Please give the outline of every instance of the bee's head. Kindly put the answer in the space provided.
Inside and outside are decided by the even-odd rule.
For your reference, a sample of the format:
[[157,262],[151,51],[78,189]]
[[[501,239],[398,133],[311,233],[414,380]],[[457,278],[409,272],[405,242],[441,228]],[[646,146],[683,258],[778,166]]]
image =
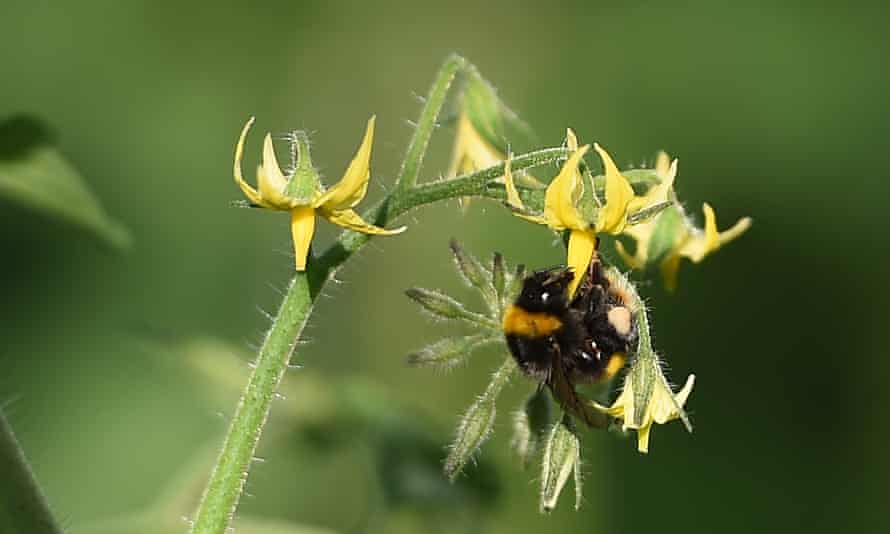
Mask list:
[[520,294],[516,301],[516,305],[530,312],[545,312],[558,314],[564,311],[568,306],[567,288],[574,276],[569,268],[559,267],[535,272],[524,280],[523,286]]

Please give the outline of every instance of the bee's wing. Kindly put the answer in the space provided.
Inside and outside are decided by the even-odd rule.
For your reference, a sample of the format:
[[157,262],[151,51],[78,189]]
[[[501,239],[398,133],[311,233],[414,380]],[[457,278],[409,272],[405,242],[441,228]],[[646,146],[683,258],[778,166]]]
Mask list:
[[563,409],[584,421],[589,427],[604,428],[608,423],[608,416],[594,409],[591,403],[580,398],[569,378],[565,365],[565,360],[557,343],[553,343],[553,352],[554,356],[547,383],[555,399],[559,402]]

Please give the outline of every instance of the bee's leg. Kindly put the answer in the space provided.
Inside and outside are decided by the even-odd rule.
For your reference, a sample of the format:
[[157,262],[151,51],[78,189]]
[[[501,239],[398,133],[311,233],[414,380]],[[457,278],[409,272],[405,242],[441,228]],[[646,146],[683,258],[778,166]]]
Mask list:
[[579,397],[563,365],[563,356],[560,352],[559,346],[554,343],[553,359],[547,384],[553,396],[563,409],[581,419],[590,427],[603,428],[607,426],[608,420],[606,415],[592,408],[590,403]]

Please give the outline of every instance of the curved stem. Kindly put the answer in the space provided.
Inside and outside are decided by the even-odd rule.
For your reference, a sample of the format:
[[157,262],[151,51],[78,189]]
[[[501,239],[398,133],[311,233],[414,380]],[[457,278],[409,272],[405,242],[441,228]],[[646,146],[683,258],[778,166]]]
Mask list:
[[468,63],[464,58],[453,53],[446,60],[440,70],[426,98],[415,132],[409,144],[408,149],[395,185],[395,191],[400,192],[406,191],[416,184],[422,163],[439,114],[450,86],[458,71],[466,67]]

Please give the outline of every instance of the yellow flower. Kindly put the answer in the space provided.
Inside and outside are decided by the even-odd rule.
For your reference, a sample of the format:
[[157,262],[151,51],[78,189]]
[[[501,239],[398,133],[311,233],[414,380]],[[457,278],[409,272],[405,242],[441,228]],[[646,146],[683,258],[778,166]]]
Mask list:
[[[616,242],[616,249],[619,254],[630,267],[640,269],[645,267],[652,253],[661,258],[661,268],[665,284],[670,291],[676,287],[677,275],[682,258],[687,258],[697,264],[707,256],[746,231],[751,226],[751,219],[747,217],[741,219],[729,229],[722,232],[717,231],[716,218],[713,208],[707,202],[703,206],[705,221],[704,229],[697,228],[686,215],[681,205],[675,204],[651,220],[628,229],[623,232],[636,241],[635,255],[630,255],[620,242]],[[661,152],[656,163],[656,174],[661,180],[659,184],[652,187],[646,195],[653,202],[672,200],[672,189],[677,170],[677,159],[671,161],[667,153]]]
[[[633,371],[625,378],[624,388],[619,396],[609,408],[593,403],[596,408],[612,416],[623,420],[622,430],[637,429],[639,453],[648,453],[650,429],[653,423],[664,424],[685,415],[681,411],[694,385],[695,375],[689,375],[685,384],[681,390],[675,394],[671,390],[660,371],[657,371],[650,382],[652,390],[648,392],[636,390],[644,389],[641,384],[637,386]],[[638,406],[638,401],[644,405]]]
[[458,121],[454,147],[448,173],[448,178],[469,173],[496,165],[505,159],[504,154],[481,136],[473,125],[471,120],[466,112],[461,112]]
[[558,231],[569,230],[567,263],[574,273],[574,278],[569,288],[569,295],[573,294],[589,264],[596,246],[596,234],[602,232],[612,234],[622,233],[627,224],[628,216],[650,206],[634,196],[633,190],[626,177],[621,174],[608,152],[596,143],[594,147],[603,162],[605,173],[605,203],[597,209],[595,219],[589,222],[578,208],[584,192],[584,179],[579,169],[580,161],[591,146],[585,145],[579,148],[575,133],[569,128],[566,143],[571,154],[559,173],[546,189],[543,214],[539,215],[529,212],[523,203],[516,188],[508,160],[505,166],[505,185],[508,205],[513,209],[515,214],[526,220],[547,226]]
[[[452,157],[446,177],[451,178],[491,167],[499,164],[506,159],[505,154],[485,138],[476,128],[466,111],[462,111],[458,119],[455,141],[452,152]],[[524,186],[535,188],[543,188],[542,183],[530,174],[522,174],[521,179]],[[461,199],[462,205],[467,206],[468,199]]]
[[316,215],[344,228],[372,235],[393,235],[404,231],[405,227],[389,230],[366,223],[353,209],[364,197],[367,191],[370,174],[369,168],[375,121],[375,117],[371,117],[368,122],[363,141],[340,181],[330,189],[324,190],[319,181],[317,172],[312,167],[307,140],[302,132],[295,132],[293,142],[298,156],[293,173],[289,177],[283,174],[276,158],[271,136],[267,134],[264,141],[263,160],[257,171],[257,189],[253,187],[244,180],[241,170],[241,163],[246,136],[254,121],[253,117],[245,124],[235,150],[234,167],[235,181],[252,205],[273,210],[289,211],[291,215],[291,227],[294,246],[296,271],[305,271],[309,248],[314,232]]

